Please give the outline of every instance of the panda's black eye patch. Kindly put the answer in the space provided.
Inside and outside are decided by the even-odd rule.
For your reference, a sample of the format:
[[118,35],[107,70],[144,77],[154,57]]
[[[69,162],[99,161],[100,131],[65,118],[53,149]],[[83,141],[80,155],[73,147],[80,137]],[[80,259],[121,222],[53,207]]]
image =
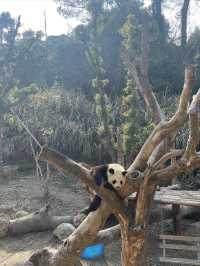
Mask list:
[[112,184],[116,184],[116,182],[118,181],[114,180],[113,179]]
[[120,182],[121,186],[123,183],[121,180]]
[[113,175],[114,174],[114,170],[115,169],[111,168],[109,169],[109,173]]

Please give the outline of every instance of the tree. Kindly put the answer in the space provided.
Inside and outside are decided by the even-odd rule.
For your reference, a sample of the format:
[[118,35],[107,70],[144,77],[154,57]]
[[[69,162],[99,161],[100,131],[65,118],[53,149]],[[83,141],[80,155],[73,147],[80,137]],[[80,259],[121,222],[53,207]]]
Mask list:
[[[98,210],[88,215],[83,222],[67,240],[59,250],[44,250],[33,255],[29,261],[34,265],[62,266],[66,265],[73,266],[84,247],[96,241],[96,236],[98,232],[104,225],[109,215],[113,212],[120,223],[122,244],[122,266],[135,266],[144,265],[145,256],[141,256],[145,249],[151,203],[157,186],[162,180],[174,178],[181,173],[195,169],[200,166],[199,154],[195,151],[199,140],[198,113],[198,109],[200,98],[200,91],[194,97],[189,109],[187,108],[190,101],[190,92],[193,88],[194,74],[194,67],[186,67],[184,85],[177,110],[173,117],[167,122],[159,104],[149,75],[151,48],[157,40],[157,29],[154,18],[151,13],[141,7],[140,1],[93,1],[60,1],[66,4],[68,8],[85,9],[90,15],[87,29],[83,27],[77,29],[82,36],[82,40],[89,40],[86,52],[89,61],[94,70],[93,85],[96,95],[96,107],[100,108],[100,118],[102,118],[104,127],[108,127],[108,120],[107,103],[111,98],[107,98],[110,93],[105,93],[106,84],[104,62],[99,38],[104,27],[104,20],[108,19],[107,14],[111,14],[110,8],[118,14],[119,10],[123,10],[126,15],[119,24],[119,29],[123,25],[121,32],[124,43],[123,56],[128,74],[129,89],[128,93],[132,96],[131,116],[126,121],[131,120],[132,126],[134,122],[133,107],[134,100],[138,97],[135,90],[143,97],[146,108],[151,114],[154,128],[139,152],[132,160],[128,170],[128,176],[126,185],[118,195],[108,191],[102,187],[98,187],[93,183],[90,170],[82,165],[60,153],[47,147],[42,147],[39,158],[48,162],[66,174],[70,174],[75,178],[79,178],[87,185],[98,193],[104,201]],[[177,132],[187,119],[187,111],[189,111],[190,127],[190,136],[185,149],[170,151],[171,145]],[[133,192],[137,192],[136,218],[134,220],[124,205],[123,200]],[[161,13],[161,1],[154,1],[156,5],[155,13],[160,19]],[[109,229],[105,232],[119,232],[118,227]],[[169,159],[172,163],[167,167],[163,166]],[[109,140],[110,132],[106,131],[105,137]],[[137,133],[137,129],[133,129],[130,134]],[[139,170],[139,176],[135,178]]]
[[[151,39],[149,34],[153,29],[152,17],[147,11],[134,12],[131,10],[123,27],[122,32],[124,38],[125,54],[125,58],[130,72],[139,92],[142,96],[146,105],[150,111],[154,122],[156,126],[146,141],[138,154],[128,169],[128,179],[127,183],[119,197],[112,193],[110,193],[103,188],[96,187],[91,178],[90,172],[79,164],[64,156],[46,147],[43,148],[40,154],[40,159],[45,160],[57,167],[64,172],[70,169],[73,176],[79,176],[80,179],[99,194],[103,200],[101,207],[95,212],[91,213],[67,240],[64,246],[57,251],[40,252],[31,256],[30,261],[35,265],[40,265],[40,259],[44,258],[43,262],[48,261],[49,265],[63,266],[66,264],[71,266],[75,264],[77,256],[80,254],[81,249],[95,240],[96,233],[100,230],[111,212],[115,214],[120,224],[122,244],[122,266],[136,266],[145,265],[145,256],[143,256],[145,248],[151,204],[156,188],[157,184],[163,180],[173,178],[179,174],[199,167],[200,163],[199,155],[196,152],[196,148],[199,141],[198,113],[198,109],[200,98],[200,91],[195,95],[189,109],[190,129],[190,135],[185,150],[180,150],[170,151],[171,144],[179,129],[184,123],[187,118],[189,99],[190,92],[193,86],[194,78],[194,67],[187,67],[185,71],[185,81],[177,110],[173,117],[168,121],[164,121],[164,115],[159,105],[149,78],[149,52]],[[121,199],[136,191],[137,191],[137,199],[135,219],[133,220],[129,215]],[[137,170],[143,172],[138,178],[133,179]],[[165,162],[171,160],[171,165],[165,168]],[[138,38],[134,38],[137,34]]]
[[[20,16],[18,16],[17,20],[12,19],[9,13],[8,12],[6,13],[2,13],[0,16],[0,99],[1,107],[0,120],[0,124],[3,125],[4,123],[4,116],[5,112],[8,108],[6,104],[5,105],[6,99],[6,97],[14,84],[16,83],[16,81],[14,77],[15,66],[15,43],[18,33],[18,31],[21,25],[20,20]],[[2,146],[2,142],[3,130],[4,132],[3,126],[1,126],[0,131],[0,145]],[[0,151],[0,163],[2,163],[2,151]],[[4,46],[5,44],[5,48],[4,50]]]
[[[138,196],[135,221],[130,218],[123,203],[119,197],[101,187],[97,187],[93,182],[90,175],[90,171],[67,157],[57,152],[46,147],[43,148],[40,154],[40,159],[45,160],[57,167],[65,173],[70,171],[71,176],[78,177],[86,184],[96,191],[104,200],[100,208],[96,211],[89,214],[85,220],[66,241],[64,246],[57,251],[42,251],[33,255],[29,260],[35,265],[54,265],[58,266],[69,265],[75,265],[76,258],[80,253],[81,249],[95,240],[96,233],[102,227],[110,213],[114,212],[121,226],[122,248],[122,265],[127,266],[133,266],[144,265],[145,261],[142,261],[145,246],[148,227],[148,220],[152,200],[157,184],[162,180],[172,178],[181,173],[199,167],[200,163],[199,155],[195,152],[197,144],[199,140],[198,131],[198,107],[200,99],[200,90],[194,97],[189,109],[190,116],[190,136],[185,150],[176,150],[162,155],[160,159],[156,160],[155,151],[158,152],[157,146],[170,135],[174,135],[184,122],[187,117],[187,108],[189,101],[189,95],[192,87],[194,76],[193,69],[187,68],[185,74],[185,81],[184,86],[177,111],[173,117],[168,121],[161,121],[155,128],[143,146],[140,152],[134,161],[128,169],[129,173],[127,183],[119,195],[123,198],[135,191],[138,191]],[[143,172],[143,175],[136,179],[131,178],[135,173],[136,168]],[[173,158],[176,162],[167,167],[163,166],[166,161]],[[150,167],[149,162],[153,163]],[[177,158],[181,156],[181,160]]]
[[8,36],[11,32],[14,27],[15,23],[14,19],[12,18],[11,17],[10,13],[8,12],[2,12],[0,15],[0,43],[2,46],[4,42],[7,42],[8,38],[9,40]]

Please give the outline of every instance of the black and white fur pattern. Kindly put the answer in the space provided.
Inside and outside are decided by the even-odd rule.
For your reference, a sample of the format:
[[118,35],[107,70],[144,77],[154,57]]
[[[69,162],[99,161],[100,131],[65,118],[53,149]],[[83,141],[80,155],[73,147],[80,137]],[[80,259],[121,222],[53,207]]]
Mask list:
[[[107,164],[98,166],[92,168],[92,170],[91,174],[93,178],[95,183],[99,186],[103,185],[106,189],[113,191],[117,191],[123,187],[126,181],[126,173],[127,173],[123,167],[119,164]],[[91,212],[95,211],[99,207],[101,202],[101,199],[97,194],[92,201],[89,207],[83,210],[83,214],[87,215]]]

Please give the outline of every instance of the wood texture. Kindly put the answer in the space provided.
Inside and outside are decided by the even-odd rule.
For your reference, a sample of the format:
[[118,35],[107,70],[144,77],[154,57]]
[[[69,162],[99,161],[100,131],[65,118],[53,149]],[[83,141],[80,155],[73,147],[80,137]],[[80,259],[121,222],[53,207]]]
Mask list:
[[[156,192],[154,196],[154,200],[156,203],[165,204],[174,204],[188,206],[200,207],[200,195],[199,191],[195,191],[179,190],[167,190],[161,189],[161,191],[156,191]],[[127,198],[130,198],[132,200],[136,198],[136,193],[134,193]]]

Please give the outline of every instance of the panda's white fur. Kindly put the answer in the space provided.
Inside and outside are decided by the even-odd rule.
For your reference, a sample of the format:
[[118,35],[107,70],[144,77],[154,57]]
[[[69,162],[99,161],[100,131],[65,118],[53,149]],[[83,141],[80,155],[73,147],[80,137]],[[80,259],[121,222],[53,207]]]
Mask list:
[[118,190],[125,185],[126,179],[126,172],[123,166],[115,163],[116,164],[108,164],[107,175],[107,180],[109,184],[111,184],[114,189]]

